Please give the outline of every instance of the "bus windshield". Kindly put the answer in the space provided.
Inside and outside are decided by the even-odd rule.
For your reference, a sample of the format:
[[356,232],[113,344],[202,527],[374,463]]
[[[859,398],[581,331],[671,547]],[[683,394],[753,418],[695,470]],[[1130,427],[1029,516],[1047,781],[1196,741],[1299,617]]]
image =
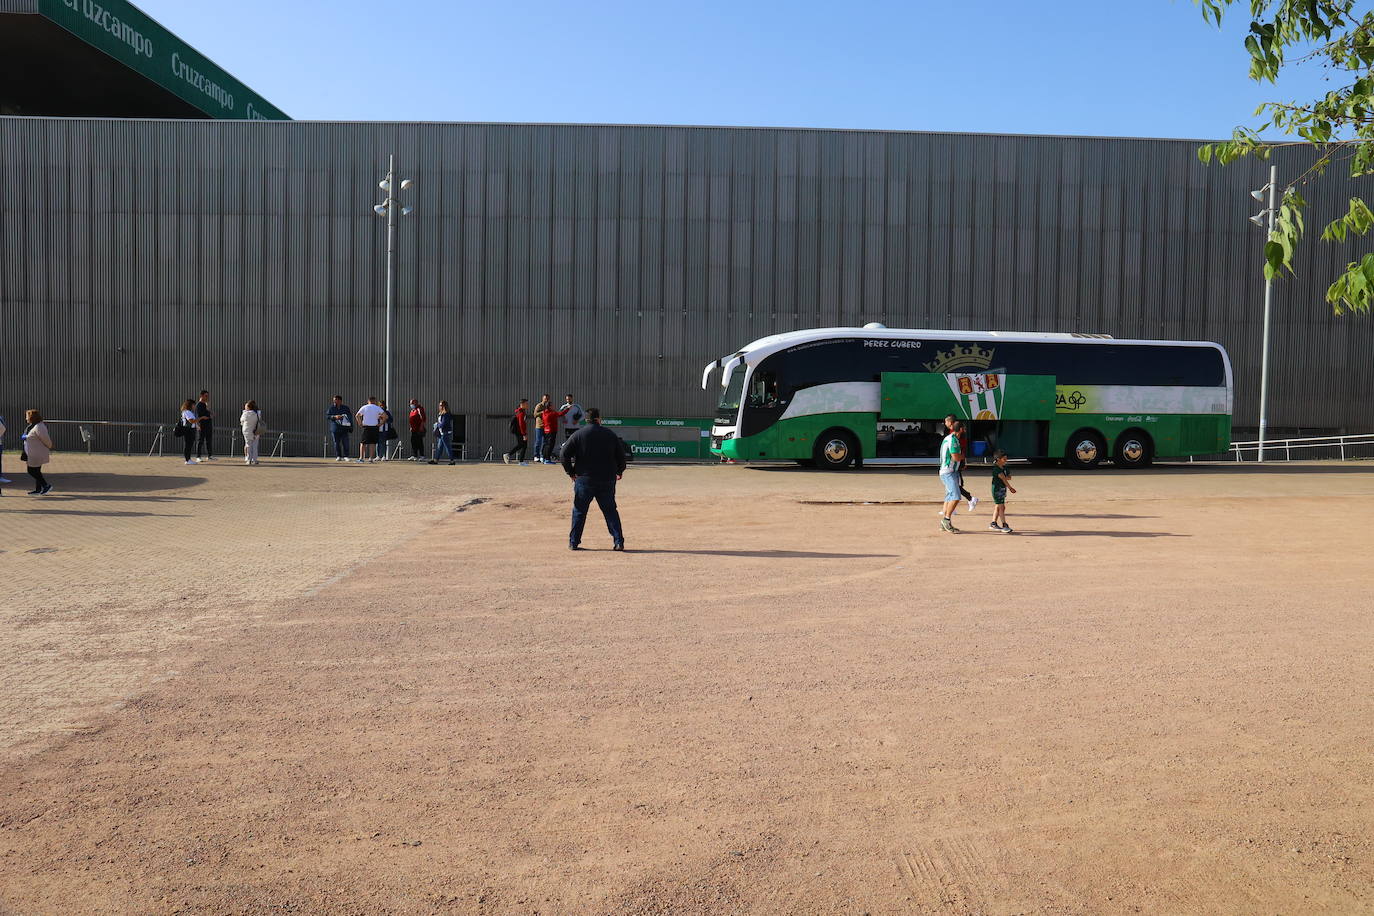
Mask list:
[[746,373],[746,366],[740,365],[735,368],[729,383],[723,390],[717,408],[721,411],[738,411],[743,393]]

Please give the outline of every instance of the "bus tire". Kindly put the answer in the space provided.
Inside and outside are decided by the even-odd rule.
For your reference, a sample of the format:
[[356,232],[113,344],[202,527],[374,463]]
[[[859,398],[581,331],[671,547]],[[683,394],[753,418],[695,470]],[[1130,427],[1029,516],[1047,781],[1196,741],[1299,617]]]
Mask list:
[[1153,459],[1153,443],[1148,433],[1140,429],[1129,429],[1118,437],[1114,452],[1114,464],[1121,468],[1135,469],[1149,466]]
[[1071,468],[1079,470],[1088,470],[1097,468],[1107,456],[1107,445],[1102,435],[1093,429],[1080,429],[1068,438],[1065,454],[1065,464]]
[[813,452],[813,460],[816,467],[825,470],[843,470],[855,463],[859,456],[859,446],[853,434],[844,429],[837,428],[826,431],[817,437]]

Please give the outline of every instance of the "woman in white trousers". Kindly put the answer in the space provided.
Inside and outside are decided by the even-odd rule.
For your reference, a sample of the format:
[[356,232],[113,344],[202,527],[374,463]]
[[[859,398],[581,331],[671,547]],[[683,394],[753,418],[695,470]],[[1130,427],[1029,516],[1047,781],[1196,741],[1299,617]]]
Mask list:
[[241,427],[244,438],[245,465],[259,465],[259,446],[261,435],[265,430],[260,413],[254,400],[249,400],[245,405],[241,417]]

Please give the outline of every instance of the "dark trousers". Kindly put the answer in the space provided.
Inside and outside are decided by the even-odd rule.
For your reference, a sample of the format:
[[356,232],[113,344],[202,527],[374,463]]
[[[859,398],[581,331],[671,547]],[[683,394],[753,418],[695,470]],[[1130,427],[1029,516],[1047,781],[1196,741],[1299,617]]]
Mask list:
[[603,515],[614,544],[623,544],[624,538],[615,498],[616,480],[597,481],[587,477],[577,477],[574,483],[574,496],[572,514],[572,523],[569,540],[570,545],[578,545],[581,541],[588,511],[593,500],[595,500]]
[[213,423],[209,420],[201,424],[196,444],[196,455],[200,458],[203,446],[205,457],[214,457],[213,442]]
[[35,480],[35,489],[41,489],[48,484],[43,474],[41,466],[27,466],[27,472]]
[[349,444],[350,432],[346,429],[332,431],[333,444],[336,458],[344,458],[346,459],[350,457]]
[[543,438],[543,448],[541,458],[546,461],[551,461],[557,437],[557,431],[550,433],[546,433]]
[[963,466],[961,465],[957,471],[957,476],[959,491],[964,500],[968,501],[972,498],[971,494],[964,486]]
[[184,460],[190,461],[192,456],[193,448],[196,438],[196,430],[191,427],[184,427],[183,446]]
[[504,454],[521,462],[527,460],[528,441],[526,437],[518,434],[515,437],[515,443],[513,447]]
[[410,442],[413,456],[417,459],[424,459],[424,447],[423,442],[425,433],[421,432],[412,431],[410,435]]

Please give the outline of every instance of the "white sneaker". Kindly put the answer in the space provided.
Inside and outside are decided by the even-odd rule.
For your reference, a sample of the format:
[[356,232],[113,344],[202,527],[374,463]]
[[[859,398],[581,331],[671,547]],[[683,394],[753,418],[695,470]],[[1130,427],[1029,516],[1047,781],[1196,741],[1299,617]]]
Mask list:
[[356,459],[356,463],[365,463],[363,459],[359,458],[360,459]]
[[186,465],[192,465],[196,463],[196,461],[194,460],[185,460],[184,463]]
[[979,498],[975,496],[969,500],[969,511],[972,512],[978,504]]
[[502,456],[504,464],[510,465],[510,459],[509,455],[503,454]]

